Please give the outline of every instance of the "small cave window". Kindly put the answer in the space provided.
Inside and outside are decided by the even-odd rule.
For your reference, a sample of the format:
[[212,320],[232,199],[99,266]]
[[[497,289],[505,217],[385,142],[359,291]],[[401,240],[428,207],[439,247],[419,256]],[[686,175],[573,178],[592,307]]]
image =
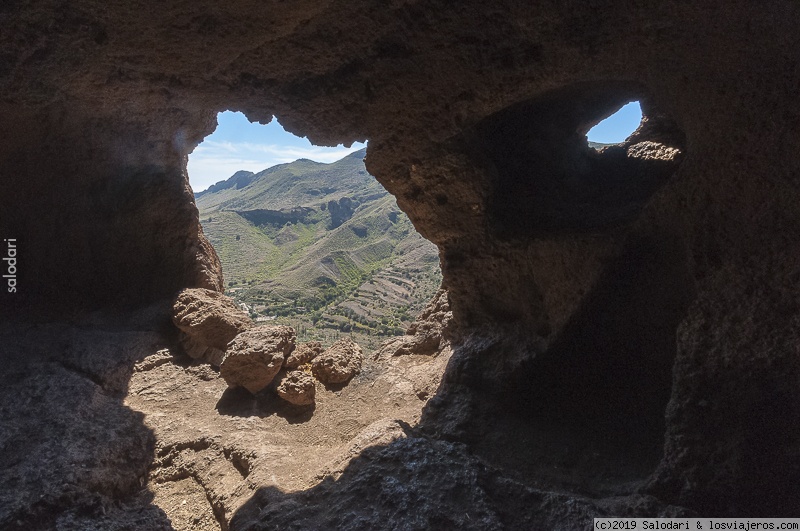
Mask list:
[[589,130],[587,134],[588,146],[596,150],[610,145],[621,144],[635,132],[641,124],[643,115],[639,101],[634,101],[624,105],[612,115],[602,120]]
[[488,164],[487,172],[493,179],[489,204],[493,232],[500,238],[534,238],[555,232],[592,231],[602,230],[635,220],[644,205],[675,171],[683,158],[684,135],[671,118],[661,111],[641,86],[624,82],[605,82],[565,87],[516,104],[484,119],[469,138],[476,153],[483,153],[477,163]]
[[321,341],[325,346],[344,336],[351,337],[364,348],[373,349],[390,337],[401,335],[442,284],[436,246],[419,235],[393,198],[365,168],[366,141],[332,147],[317,146],[284,130],[276,117],[268,124],[251,123],[243,113],[226,111],[218,114],[218,127],[189,156],[187,171],[204,233],[218,254],[225,278],[226,293],[259,324],[293,326],[300,341]]

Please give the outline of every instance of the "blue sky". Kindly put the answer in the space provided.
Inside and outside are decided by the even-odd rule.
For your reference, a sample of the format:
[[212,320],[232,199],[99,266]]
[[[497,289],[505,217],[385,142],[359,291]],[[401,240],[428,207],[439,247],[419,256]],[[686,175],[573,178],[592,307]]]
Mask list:
[[[237,171],[246,170],[257,172],[278,164],[291,162],[301,158],[328,163],[338,160],[352,152],[362,148],[365,144],[357,143],[348,148],[341,145],[334,148],[314,146],[305,138],[300,138],[285,131],[275,118],[266,126],[248,121],[243,113],[226,111],[218,114],[218,127],[189,155],[188,170],[190,182],[194,191],[199,192],[219,181],[227,179]],[[619,111],[590,130],[587,136],[590,141],[605,143],[621,142],[638,127],[642,117],[639,102],[633,102],[624,106]]]
[[275,118],[267,125],[249,122],[243,113],[226,111],[218,114],[218,127],[189,156],[188,168],[189,180],[194,191],[198,192],[217,182],[227,179],[237,171],[242,170],[257,172],[275,165],[294,161],[301,158],[328,163],[333,162],[356,150],[363,148],[365,144],[355,143],[349,149],[341,145],[334,148],[314,146],[305,138],[300,138],[285,131]]
[[627,104],[621,108],[618,112],[599,123],[588,132],[587,137],[589,141],[601,143],[616,143],[624,141],[630,134],[638,128],[642,118],[641,108],[639,102],[635,101]]

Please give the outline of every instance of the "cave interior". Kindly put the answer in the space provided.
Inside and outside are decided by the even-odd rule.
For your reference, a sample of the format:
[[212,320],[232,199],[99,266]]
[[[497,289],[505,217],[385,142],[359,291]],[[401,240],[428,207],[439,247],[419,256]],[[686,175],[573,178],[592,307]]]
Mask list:
[[[187,155],[215,128],[217,111],[233,109],[264,123],[277,116],[286,129],[323,146],[369,140],[366,164],[423,236],[436,244],[453,314],[452,353],[440,385],[404,438],[364,450],[338,478],[292,494],[258,484],[233,514],[211,500],[220,529],[319,528],[438,528],[579,529],[595,516],[800,516],[800,98],[800,5],[790,0],[770,2],[619,4],[609,2],[555,3],[389,0],[153,4],[49,1],[4,3],[0,8],[0,237],[15,241],[14,291],[2,290],[3,385],[0,398],[0,527],[8,529],[115,529],[169,526],[156,506],[140,494],[147,471],[158,459],[157,436],[126,403],[130,380],[143,357],[178,340],[170,321],[171,301],[185,287],[223,291],[223,270],[202,230],[186,173]],[[643,122],[624,142],[596,150],[586,144],[589,129],[630,101],[641,101]],[[392,496],[374,487],[398,477]]]

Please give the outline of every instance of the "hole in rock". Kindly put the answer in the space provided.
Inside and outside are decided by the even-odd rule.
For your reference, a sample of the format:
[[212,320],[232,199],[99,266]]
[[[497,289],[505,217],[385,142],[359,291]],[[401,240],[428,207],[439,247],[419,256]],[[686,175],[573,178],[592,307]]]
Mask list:
[[[606,82],[595,84],[584,84],[553,91],[533,100],[522,102],[486,118],[476,129],[474,151],[484,153],[483,162],[492,178],[489,207],[494,231],[500,238],[529,238],[557,231],[596,231],[633,221],[648,200],[676,170],[682,157],[684,136],[669,117],[660,112],[640,87],[625,83]],[[591,149],[586,136],[594,127],[631,102],[640,102],[642,110],[641,127],[622,143]],[[637,120],[635,112],[630,122]]]
[[641,123],[642,117],[641,105],[637,100],[624,105],[612,115],[602,120],[589,130],[586,136],[588,140],[589,146],[595,149],[602,148],[607,145],[623,143],[630,135],[634,133]]
[[[682,245],[668,237],[644,236],[629,242],[619,258],[605,266],[605,272],[548,348],[513,372],[500,394],[499,404],[487,405],[484,418],[493,418],[493,424],[475,442],[476,452],[531,485],[601,496],[633,492],[654,471],[661,458],[665,430],[664,417],[671,390],[677,328],[692,297],[692,279]],[[497,237],[522,240],[578,232],[601,232],[634,221],[645,204],[679,167],[685,137],[670,118],[663,114],[640,86],[609,82],[567,87],[501,111],[480,123],[473,138],[492,179],[489,209]],[[620,143],[591,148],[586,137],[590,130],[631,102],[641,102],[642,118],[634,113]]]
[[260,325],[291,325],[297,332],[298,342],[320,341],[325,345],[349,335],[366,350],[376,349],[385,339],[401,334],[436,292],[441,284],[437,247],[420,236],[391,196],[364,167],[365,143],[331,148],[318,146],[285,131],[276,119],[265,126],[249,122],[243,113],[223,112],[218,115],[218,127],[189,156],[188,171],[204,232],[218,254],[223,267],[226,291]]

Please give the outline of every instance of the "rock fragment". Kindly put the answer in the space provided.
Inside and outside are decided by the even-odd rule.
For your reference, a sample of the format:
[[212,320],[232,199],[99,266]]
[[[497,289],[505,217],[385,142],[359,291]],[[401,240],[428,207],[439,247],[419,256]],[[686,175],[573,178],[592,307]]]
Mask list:
[[314,359],[318,355],[324,351],[324,350],[320,342],[314,342],[300,343],[295,349],[286,359],[285,368],[290,369],[295,369],[301,365],[308,363]]
[[275,389],[276,394],[291,404],[300,405],[310,405],[314,403],[315,399],[315,385],[314,378],[306,372],[297,370],[293,370],[280,375],[278,379],[278,384]]
[[441,351],[447,343],[447,334],[452,322],[452,312],[450,308],[447,290],[440,289],[415,320],[408,328],[405,335],[390,339],[384,342],[374,355],[374,359],[405,355],[434,355]]
[[227,345],[237,334],[255,325],[247,314],[237,307],[233,301],[222,293],[206,289],[184,289],[178,296],[173,304],[173,323],[181,331],[180,344],[187,354],[193,358],[200,359],[216,365],[220,364]]
[[220,374],[230,387],[240,386],[255,394],[269,385],[273,380],[283,365],[286,356],[294,349],[296,338],[295,331],[289,326],[276,326],[274,327],[259,327],[248,330],[238,335],[230,343],[220,366]]
[[312,370],[315,377],[324,383],[336,384],[346,382],[360,372],[363,359],[363,355],[361,347],[349,338],[343,338],[336,342],[312,361]]
[[221,363],[224,356],[224,349],[219,349],[205,344],[201,340],[183,332],[180,332],[179,343],[184,352],[194,359],[201,360],[218,367]]

